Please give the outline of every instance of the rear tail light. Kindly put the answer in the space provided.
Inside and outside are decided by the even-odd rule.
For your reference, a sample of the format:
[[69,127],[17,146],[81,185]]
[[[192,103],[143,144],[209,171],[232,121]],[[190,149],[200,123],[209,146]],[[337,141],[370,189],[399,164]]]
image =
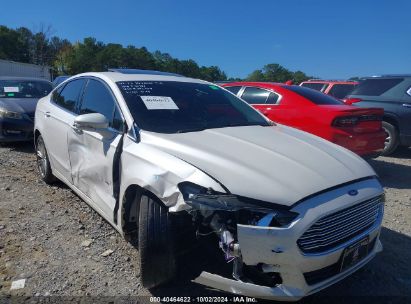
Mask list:
[[359,98],[345,98],[347,99],[343,99],[343,101],[345,104],[352,105],[354,103],[360,102],[363,100]]
[[338,117],[333,121],[332,125],[336,127],[346,128],[349,127],[353,127],[357,125],[358,123],[362,122],[377,121],[381,121],[382,117],[378,115],[364,115],[360,116],[352,116]]
[[358,123],[359,119],[358,117],[338,117],[340,118],[336,118],[333,122],[332,125],[336,127],[352,127],[356,125]]

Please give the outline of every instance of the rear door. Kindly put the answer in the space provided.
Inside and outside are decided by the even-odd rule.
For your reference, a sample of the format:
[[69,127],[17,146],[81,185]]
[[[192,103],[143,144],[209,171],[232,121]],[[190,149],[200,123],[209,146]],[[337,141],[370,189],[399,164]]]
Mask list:
[[124,128],[124,121],[116,100],[110,89],[103,81],[91,77],[86,84],[79,108],[79,114],[99,113],[104,115],[110,122],[108,129],[103,132],[91,131],[87,130],[79,131],[75,129],[70,129],[68,137],[68,152],[70,157],[71,167],[71,174],[73,183],[81,192],[92,200],[96,207],[108,218],[112,218],[113,212],[115,205],[115,199],[113,193],[114,186],[113,173],[113,167],[114,157],[122,136]]
[[44,114],[44,130],[43,135],[47,149],[49,153],[49,157],[54,170],[64,177],[68,182],[72,183],[70,163],[67,146],[67,137],[76,116],[76,109],[78,101],[85,83],[85,79],[81,78],[69,82],[61,88],[53,92],[51,99],[51,104]]

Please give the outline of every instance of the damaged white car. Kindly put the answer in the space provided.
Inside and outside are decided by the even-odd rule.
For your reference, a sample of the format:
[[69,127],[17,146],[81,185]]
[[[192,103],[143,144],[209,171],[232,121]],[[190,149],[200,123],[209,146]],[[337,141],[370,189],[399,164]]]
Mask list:
[[[218,289],[242,295],[281,300],[295,300],[318,291],[346,277],[370,261],[382,248],[379,237],[384,205],[383,189],[370,166],[359,157],[347,150],[310,134],[269,121],[247,104],[228,91],[208,82],[159,72],[122,70],[110,72],[80,74],[65,81],[49,95],[39,101],[35,116],[35,141],[39,170],[43,180],[49,184],[57,178],[65,183],[128,239],[138,240],[142,282],[148,289],[170,280],[176,272],[175,244],[182,221],[201,234],[214,233],[219,237],[216,244],[233,268],[232,278],[204,272],[193,281]],[[178,219],[187,217],[191,219],[187,223]]]

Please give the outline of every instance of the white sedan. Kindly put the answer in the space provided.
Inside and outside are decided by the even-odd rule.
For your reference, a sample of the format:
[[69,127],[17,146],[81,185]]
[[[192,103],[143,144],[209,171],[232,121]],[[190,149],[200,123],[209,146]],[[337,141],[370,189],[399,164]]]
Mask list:
[[111,72],[79,74],[66,80],[38,103],[35,116],[35,141],[39,171],[45,183],[51,183],[57,178],[69,186],[128,240],[138,240],[142,284],[148,288],[155,287],[171,279],[176,271],[176,246],[182,231],[217,234],[219,240],[215,244],[233,267],[232,279],[203,271],[194,282],[238,294],[280,300],[295,300],[318,291],[346,277],[370,261],[382,248],[379,238],[384,202],[383,190],[372,168],[358,156],[343,148],[304,132],[270,122],[246,103],[228,91],[209,82],[154,71],[120,70]]

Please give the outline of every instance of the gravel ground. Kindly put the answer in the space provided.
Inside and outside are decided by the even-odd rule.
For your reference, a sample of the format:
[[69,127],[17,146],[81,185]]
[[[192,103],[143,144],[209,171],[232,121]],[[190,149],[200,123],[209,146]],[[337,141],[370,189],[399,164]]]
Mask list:
[[[40,181],[35,166],[35,158],[30,144],[10,144],[0,148],[0,302],[16,299],[32,300],[46,296],[62,296],[66,299],[79,296],[106,297],[127,297],[140,295],[169,296],[213,296],[225,295],[219,292],[207,289],[190,282],[200,270],[201,266],[215,264],[212,256],[200,247],[184,256],[184,268],[174,282],[153,291],[148,291],[141,286],[139,278],[138,252],[133,245],[125,241],[115,230],[65,186],[60,183],[50,187]],[[304,299],[304,303],[328,303],[331,296],[334,301],[341,300],[353,303],[353,299],[366,299],[366,296],[376,296],[385,303],[404,302],[408,299],[398,297],[405,296],[411,301],[411,150],[403,150],[392,157],[380,157],[370,162],[380,176],[386,191],[386,209],[381,237],[385,250],[364,268],[345,280],[313,296]],[[20,279],[26,279],[24,288],[10,291],[11,283]]]

